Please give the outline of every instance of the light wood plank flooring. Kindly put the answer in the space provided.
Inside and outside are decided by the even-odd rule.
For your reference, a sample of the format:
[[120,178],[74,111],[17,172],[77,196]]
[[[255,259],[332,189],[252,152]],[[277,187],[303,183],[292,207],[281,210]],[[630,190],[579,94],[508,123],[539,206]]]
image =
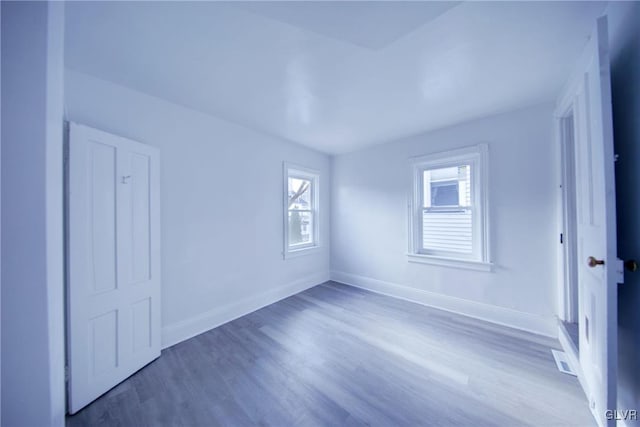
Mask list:
[[285,426],[347,426],[360,425],[393,426],[595,426],[577,378],[558,372],[549,348],[560,348],[557,341],[495,325],[331,282],[327,282],[162,351],[162,356],[67,421],[67,426],[243,426],[262,425]]

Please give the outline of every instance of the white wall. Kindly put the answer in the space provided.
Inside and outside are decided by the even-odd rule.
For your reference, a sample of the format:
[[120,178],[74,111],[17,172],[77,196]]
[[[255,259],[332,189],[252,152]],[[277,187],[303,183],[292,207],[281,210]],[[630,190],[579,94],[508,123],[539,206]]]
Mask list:
[[[163,346],[173,344],[236,317],[327,280],[329,276],[330,160],[328,156],[168,102],[71,70],[67,70],[65,92],[68,119],[154,146],[161,150],[162,299]],[[314,254],[283,260],[283,212],[282,161],[292,162],[321,171],[321,229],[322,249]]]
[[8,426],[64,426],[65,401],[64,386],[63,284],[62,269],[62,156],[63,136],[62,127],[64,3],[50,4],[44,2],[9,2],[2,5],[2,205],[2,364],[2,422]]
[[[616,182],[618,234],[618,257],[625,259],[634,259],[640,262],[640,222],[638,214],[640,210],[640,194],[637,187],[640,179],[640,76],[640,3],[622,2],[610,3],[608,10],[611,58],[612,94],[615,150],[619,157],[616,167]],[[618,305],[619,327],[619,369],[618,400],[620,409],[637,409],[640,404],[640,372],[637,367],[640,356],[640,277],[639,272],[625,274],[625,283],[619,287]]]
[[[556,159],[552,134],[552,105],[548,104],[485,118],[364,150],[335,157],[333,162],[331,266],[333,279],[498,322],[549,335],[555,335],[556,264],[555,253],[558,237],[556,233]],[[495,267],[493,272],[481,272],[447,267],[408,263],[406,254],[408,245],[407,204],[411,181],[408,161],[409,157],[482,143],[489,144],[489,185],[491,252]]]

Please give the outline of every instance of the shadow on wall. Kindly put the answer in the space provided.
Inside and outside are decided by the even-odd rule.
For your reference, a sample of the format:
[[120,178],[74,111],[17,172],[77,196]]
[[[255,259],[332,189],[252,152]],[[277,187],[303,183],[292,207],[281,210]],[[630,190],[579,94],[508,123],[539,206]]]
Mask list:
[[[635,259],[640,261],[640,192],[637,185],[640,181],[640,28],[640,2],[620,4],[612,4],[609,11],[609,23],[611,59],[612,93],[615,151],[619,156],[616,166],[617,221],[618,227],[618,257],[625,259]],[[619,409],[640,409],[640,371],[637,366],[640,359],[640,280],[640,272],[625,272],[625,285],[620,285],[618,297],[619,363],[619,386],[618,397]]]

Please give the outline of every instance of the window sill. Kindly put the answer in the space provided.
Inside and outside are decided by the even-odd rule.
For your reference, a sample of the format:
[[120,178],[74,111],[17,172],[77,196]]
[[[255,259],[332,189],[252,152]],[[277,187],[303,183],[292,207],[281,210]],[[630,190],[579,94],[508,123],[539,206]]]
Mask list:
[[306,255],[310,255],[319,252],[320,248],[319,244],[318,245],[310,246],[302,248],[292,250],[288,250],[283,253],[283,259],[287,259],[294,258]]
[[439,257],[430,255],[414,254],[408,253],[408,262],[427,264],[467,269],[472,270],[489,272],[493,271],[493,264],[489,262],[485,262],[470,260],[447,258]]

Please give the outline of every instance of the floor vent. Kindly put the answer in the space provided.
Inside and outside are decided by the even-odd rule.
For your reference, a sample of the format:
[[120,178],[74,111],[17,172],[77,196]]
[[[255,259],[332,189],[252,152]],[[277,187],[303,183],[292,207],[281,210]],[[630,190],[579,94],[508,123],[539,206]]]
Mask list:
[[570,375],[577,376],[575,372],[572,370],[567,358],[566,353],[552,349],[551,351],[559,371]]

